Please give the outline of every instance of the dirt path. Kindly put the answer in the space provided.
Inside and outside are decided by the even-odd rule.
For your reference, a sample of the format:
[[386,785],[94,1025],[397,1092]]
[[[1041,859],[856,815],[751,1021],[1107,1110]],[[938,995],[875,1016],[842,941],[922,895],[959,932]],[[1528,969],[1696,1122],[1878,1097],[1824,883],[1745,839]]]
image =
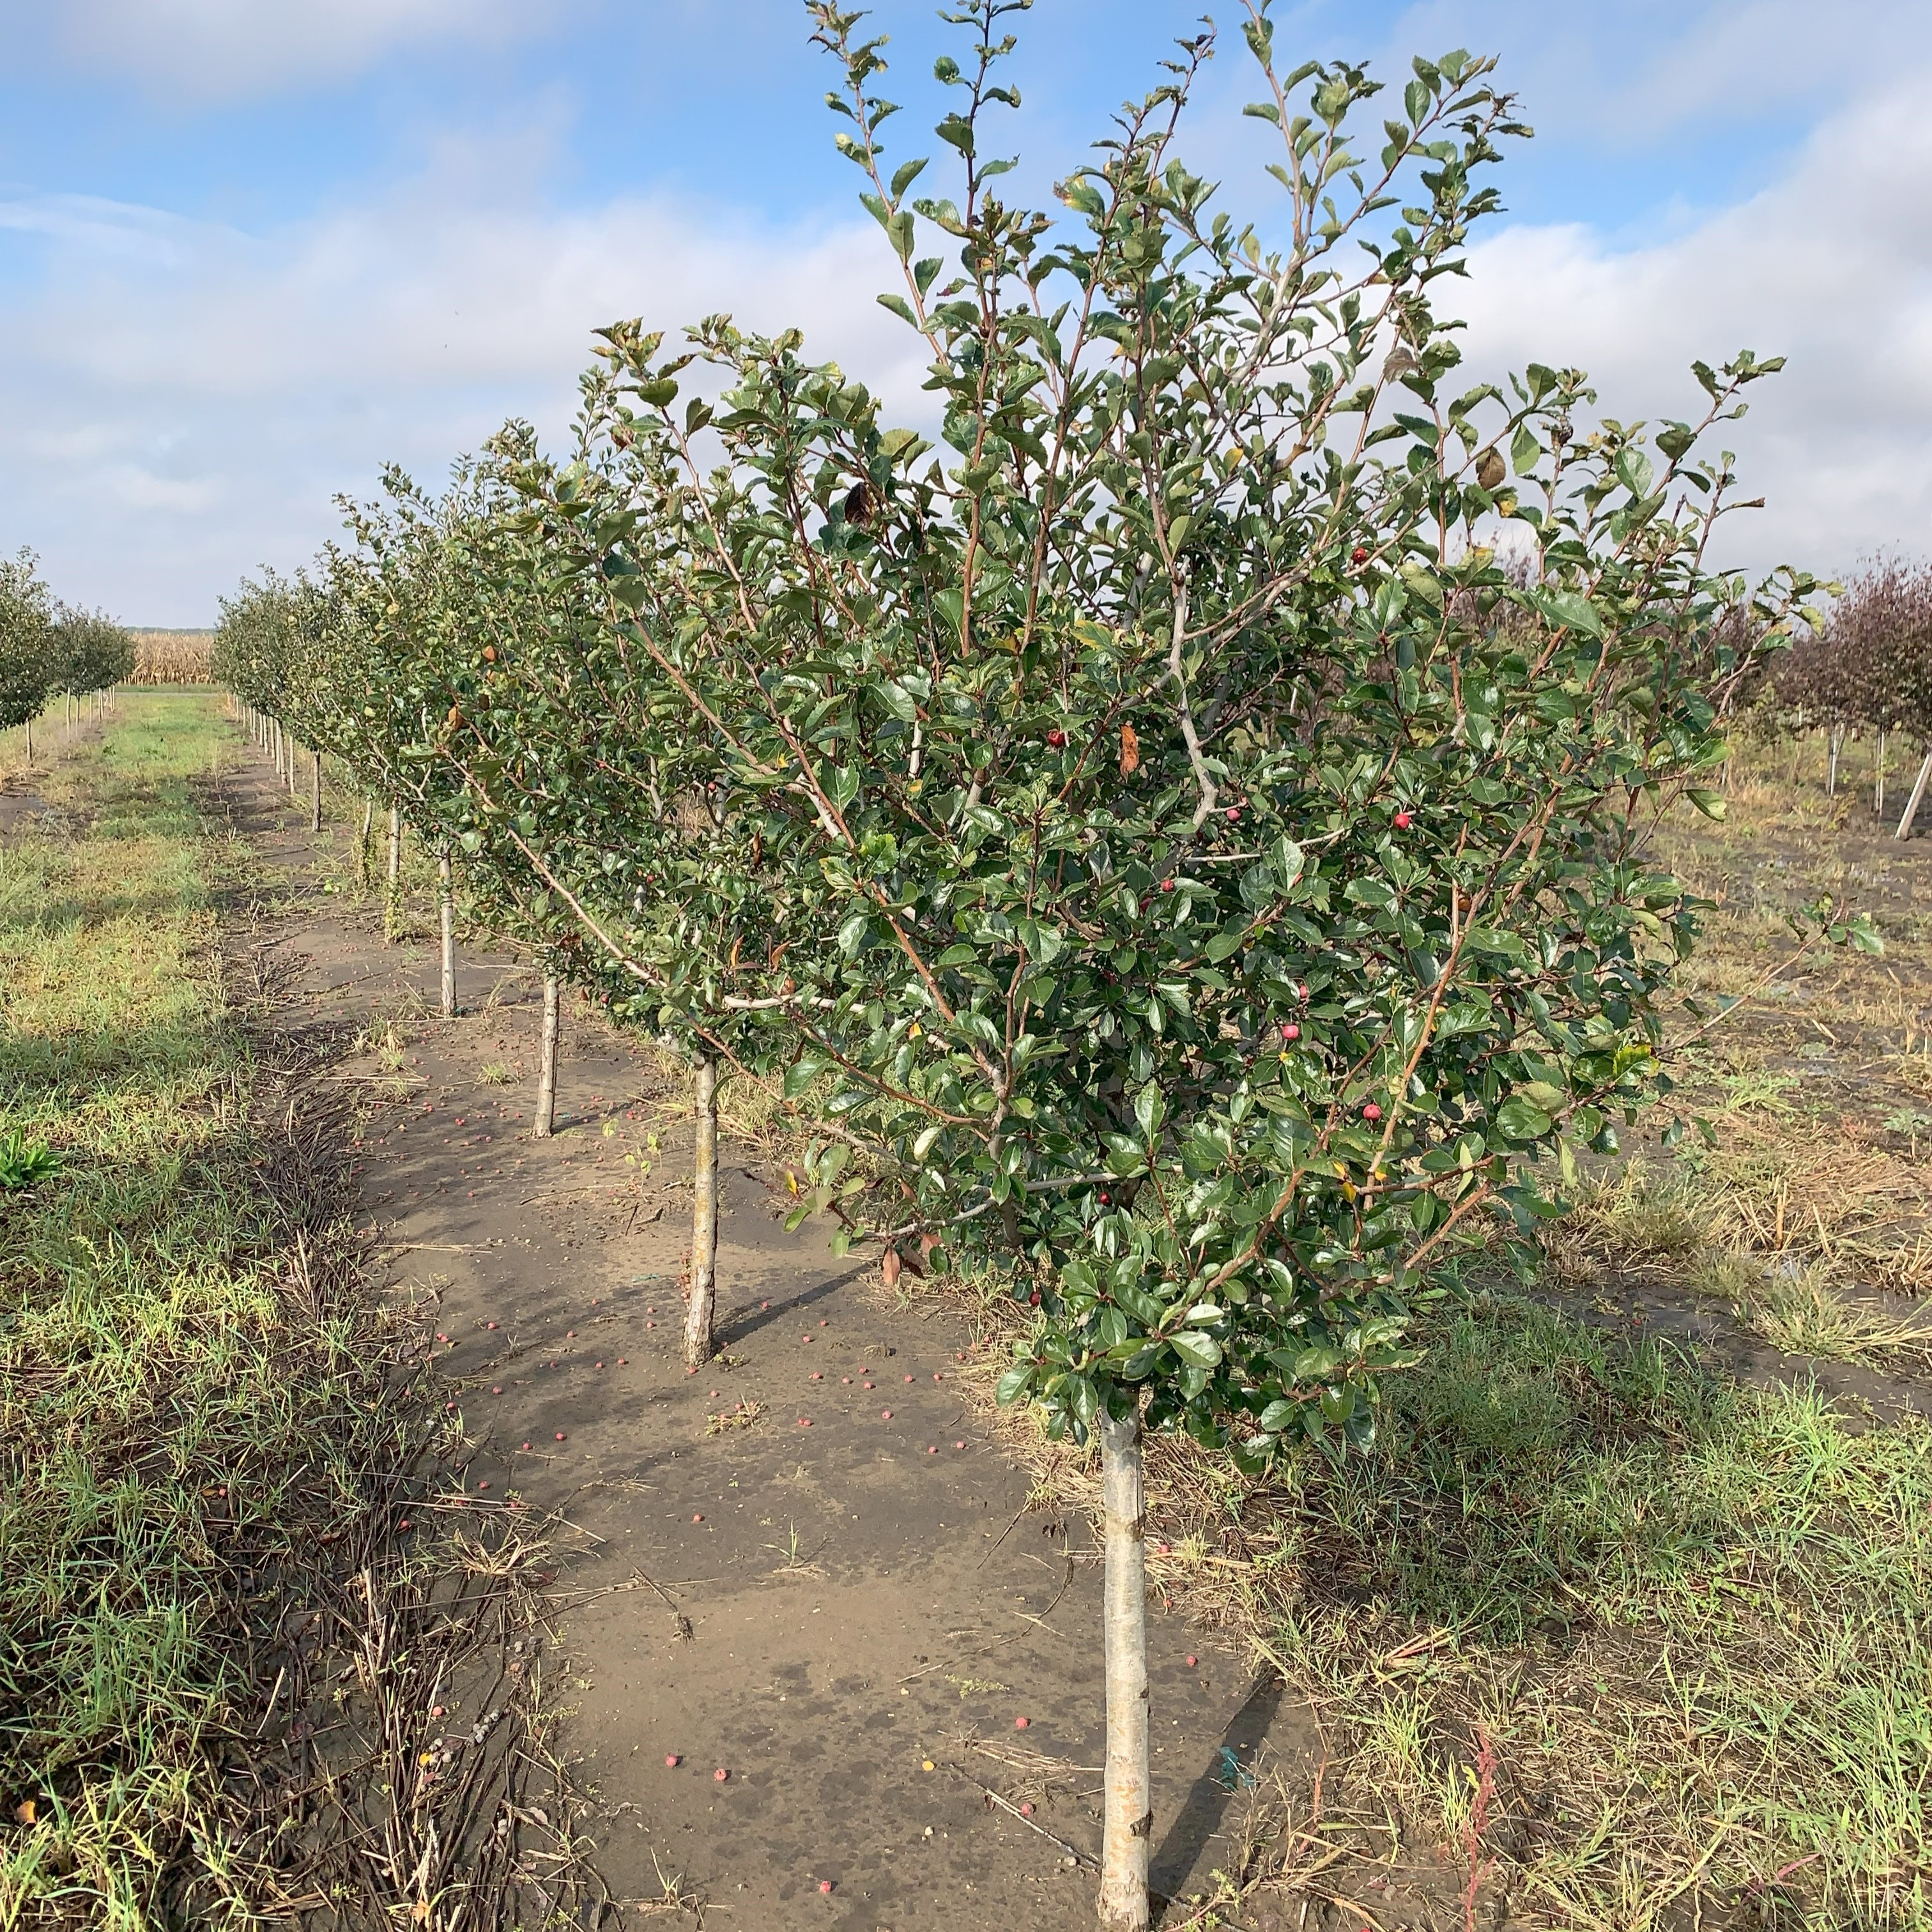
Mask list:
[[[246,765],[229,794],[238,826],[290,879],[289,902],[256,968],[279,1018],[368,1091],[362,1202],[392,1282],[434,1303],[434,1364],[472,1448],[443,1510],[512,1508],[550,1522],[564,1742],[607,1821],[593,1857],[618,1898],[641,1905],[676,1887],[737,1928],[826,1927],[862,1932],[1090,1924],[1091,1875],[1074,1861],[1097,1852],[1102,1695],[1097,1568],[1084,1527],[1027,1511],[1028,1480],[958,1386],[980,1358],[961,1322],[895,1306],[873,1270],[829,1258],[818,1231],[783,1232],[781,1184],[742,1149],[728,1149],[720,1257],[722,1359],[693,1378],[679,1364],[680,1280],[689,1240],[688,1136],[679,1089],[652,1053],[568,1011],[555,1139],[531,1141],[539,988],[502,953],[462,957],[458,1021],[436,1016],[433,948],[384,944],[373,920],[316,884],[316,848],[263,762]],[[1158,1887],[1184,1900],[1228,1858],[1243,1789],[1264,1750],[1296,1760],[1318,1744],[1304,1718],[1171,1618],[1152,1624]]]

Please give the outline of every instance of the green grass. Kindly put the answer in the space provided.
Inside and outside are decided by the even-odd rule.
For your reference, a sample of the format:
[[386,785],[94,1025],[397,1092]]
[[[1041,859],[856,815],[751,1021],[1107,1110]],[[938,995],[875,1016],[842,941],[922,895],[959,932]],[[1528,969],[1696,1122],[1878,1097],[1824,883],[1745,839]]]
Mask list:
[[97,746],[57,764],[36,785],[64,818],[0,849],[0,1136],[15,1129],[58,1154],[59,1171],[0,1199],[0,1928],[50,1921],[123,1925],[242,1922],[274,1894],[266,1872],[274,1837],[220,1774],[262,1718],[278,1620],[338,1544],[343,1562],[366,1558],[377,1496],[369,1474],[405,1460],[404,1412],[380,1395],[390,1337],[348,1266],[326,1171],[254,1114],[258,1071],[246,1031],[224,1003],[216,900],[246,856],[203,823],[200,791],[237,746],[207,693],[128,698]]
[[1337,1466],[1311,1460],[1279,1510],[1288,1536],[1275,1564],[1297,1586],[1276,1605],[1270,1645],[1349,1746],[1348,1784],[1452,1844],[1466,1817],[1474,1738],[1486,1736],[1497,1752],[1498,1802],[1489,1853],[1506,1856],[1513,1897],[1557,1924],[1628,1931],[1669,1924],[1678,1903],[1766,1911],[1763,1924],[1924,1928],[1932,1754],[1932,1433],[1918,1424],[1855,1432],[1807,1385],[1757,1391],[1709,1374],[1670,1346],[1604,1335],[1525,1299],[1486,1295],[1427,1324],[1426,1365],[1397,1390],[1376,1452]]

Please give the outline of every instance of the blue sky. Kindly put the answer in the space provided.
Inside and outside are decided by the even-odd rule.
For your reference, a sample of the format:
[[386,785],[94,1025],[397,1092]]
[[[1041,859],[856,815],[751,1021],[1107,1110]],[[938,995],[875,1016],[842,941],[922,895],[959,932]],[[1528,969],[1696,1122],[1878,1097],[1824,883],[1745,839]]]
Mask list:
[[[333,531],[332,492],[364,488],[390,457],[430,478],[511,412],[561,424],[592,328],[622,313],[673,326],[713,308],[803,323],[815,342],[917,408],[914,364],[868,294],[890,280],[880,241],[853,202],[858,176],[834,152],[822,93],[836,79],[790,0],[64,0],[56,8],[0,0],[0,549],[31,544],[61,592],[141,622],[200,623],[244,569],[298,563]],[[1924,547],[1932,475],[1932,136],[1919,125],[1932,70],[1932,8],[1859,0],[1826,10],[1783,0],[1390,4],[1278,4],[1277,46],[1402,71],[1412,51],[1494,50],[1537,132],[1502,173],[1508,214],[1477,251],[1466,308],[1476,359],[1576,361],[1600,372],[1612,413],[1654,416],[1691,407],[1682,368],[1691,354],[1788,351],[1793,364],[1738,439],[1772,506],[1738,550],[1745,562],[1786,554],[1834,569],[1880,546]],[[1146,0],[1041,0],[1021,20],[1014,142],[1036,188],[1071,164],[1201,9]],[[1191,148],[1241,207],[1264,206],[1238,7],[1222,5],[1223,49],[1197,100]],[[892,2],[874,15],[890,34],[902,154],[937,116],[932,58],[951,43],[928,7]]]

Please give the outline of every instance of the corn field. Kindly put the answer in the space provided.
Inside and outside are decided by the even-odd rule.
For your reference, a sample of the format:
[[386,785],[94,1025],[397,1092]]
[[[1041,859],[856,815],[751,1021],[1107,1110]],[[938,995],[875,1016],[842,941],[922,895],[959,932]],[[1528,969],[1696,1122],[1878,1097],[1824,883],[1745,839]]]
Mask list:
[[135,658],[132,682],[140,685],[199,685],[211,682],[213,634],[212,632],[152,630],[134,633]]

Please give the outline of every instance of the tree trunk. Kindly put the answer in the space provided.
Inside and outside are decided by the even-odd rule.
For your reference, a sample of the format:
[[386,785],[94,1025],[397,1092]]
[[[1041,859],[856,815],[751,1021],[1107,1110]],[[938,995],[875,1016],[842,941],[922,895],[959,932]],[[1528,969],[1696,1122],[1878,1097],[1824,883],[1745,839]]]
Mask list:
[[311,752],[312,772],[312,788],[310,828],[311,832],[319,832],[322,826],[322,761],[321,752],[317,749]]
[[1932,778],[1932,751],[1928,751],[1924,756],[1894,836],[1900,841],[1909,838],[1928,784],[1928,778]]
[[32,720],[29,718],[25,723],[25,746],[26,763],[30,770],[33,761]]
[[1886,733],[1882,728],[1877,734],[1874,782],[1875,813],[1882,818],[1885,808],[1885,762]]
[[373,797],[365,794],[365,807],[358,844],[358,881],[360,890],[366,892],[372,882],[372,845],[374,807]]
[[1830,730],[1828,743],[1827,774],[1827,798],[1834,797],[1839,759],[1844,738],[1844,727],[1837,725]]
[[707,1054],[700,1053],[694,1081],[695,1121],[693,1238],[685,1336],[685,1363],[689,1370],[701,1367],[713,1354],[718,1186],[717,1150],[717,1060]]
[[452,861],[446,849],[440,854],[438,861],[441,939],[441,1011],[446,1019],[456,1016],[455,968]]
[[388,836],[386,892],[384,919],[386,938],[395,938],[400,921],[400,878],[401,859],[401,823],[399,805],[392,800],[388,812]]
[[1150,1712],[1147,1665],[1142,1431],[1137,1410],[1123,1420],[1106,1421],[1101,1430],[1105,1546],[1104,1624],[1106,1677],[1106,1720],[1103,1838],[1097,1915],[1104,1932],[1144,1932],[1149,1922],[1148,1879],[1152,1819],[1149,1750]]
[[560,1021],[560,982],[556,975],[547,975],[544,981],[542,1040],[538,1094],[533,1137],[549,1138],[554,1132],[556,1063]]

